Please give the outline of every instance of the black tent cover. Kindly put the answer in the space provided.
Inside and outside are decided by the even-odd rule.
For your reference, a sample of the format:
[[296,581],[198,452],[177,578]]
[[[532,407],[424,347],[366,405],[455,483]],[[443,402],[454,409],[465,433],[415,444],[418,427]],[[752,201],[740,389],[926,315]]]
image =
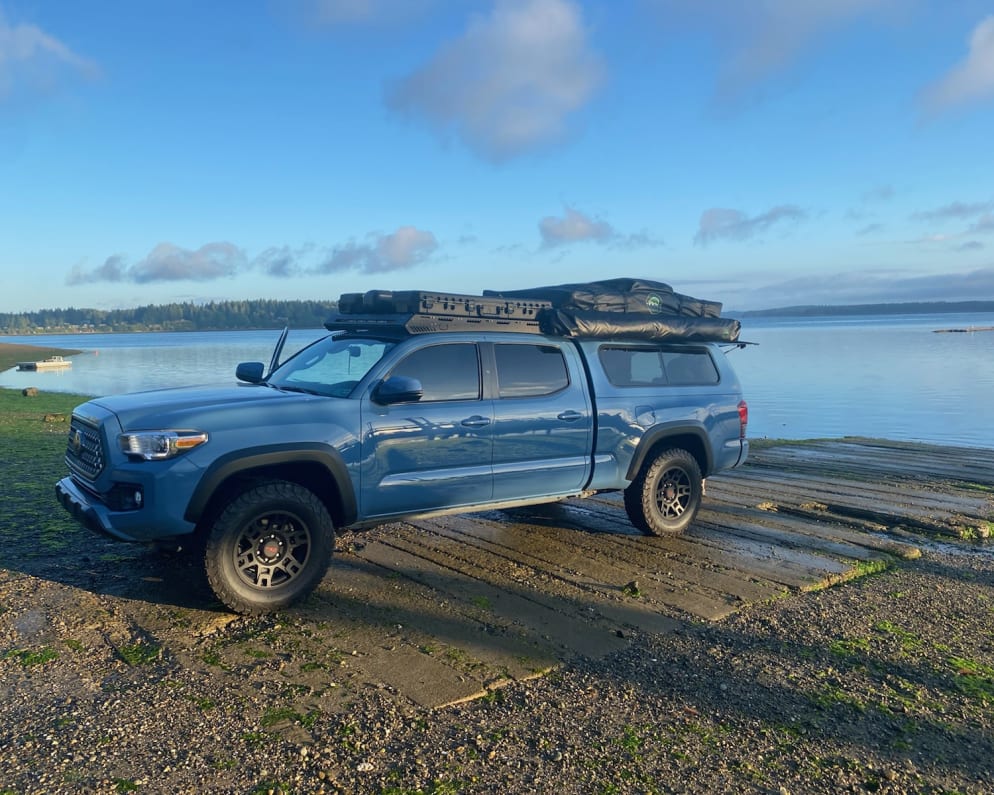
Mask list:
[[721,303],[703,300],[675,292],[670,285],[661,282],[628,278],[505,291],[484,290],[483,296],[522,300],[550,301],[552,308],[538,311],[540,330],[549,335],[574,337],[735,342],[738,338],[741,326],[738,320],[720,317]]

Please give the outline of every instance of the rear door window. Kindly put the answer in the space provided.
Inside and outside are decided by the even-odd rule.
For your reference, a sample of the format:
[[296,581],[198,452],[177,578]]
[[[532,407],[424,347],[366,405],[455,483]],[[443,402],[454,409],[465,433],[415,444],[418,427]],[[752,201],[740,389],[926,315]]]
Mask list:
[[560,391],[569,386],[569,377],[562,351],[557,346],[525,344],[496,344],[494,348],[496,361],[498,384],[498,394],[500,398],[510,398],[549,395]]

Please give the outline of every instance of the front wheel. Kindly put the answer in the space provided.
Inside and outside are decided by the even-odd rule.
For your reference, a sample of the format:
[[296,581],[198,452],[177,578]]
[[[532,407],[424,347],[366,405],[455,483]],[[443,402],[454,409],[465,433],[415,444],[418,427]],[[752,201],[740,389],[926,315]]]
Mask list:
[[326,507],[310,490],[297,484],[284,481],[271,481],[254,486],[233,499],[222,511],[211,528],[207,540],[205,558],[207,577],[214,592],[223,603],[236,612],[248,615],[260,615],[284,608],[307,596],[321,581],[328,569],[334,547],[334,527]]
[[663,451],[645,463],[634,481],[624,491],[624,502],[626,511],[633,525],[643,532],[654,535],[672,535],[682,533],[693,521],[701,505],[703,482],[699,466],[694,456],[685,450],[675,448]]

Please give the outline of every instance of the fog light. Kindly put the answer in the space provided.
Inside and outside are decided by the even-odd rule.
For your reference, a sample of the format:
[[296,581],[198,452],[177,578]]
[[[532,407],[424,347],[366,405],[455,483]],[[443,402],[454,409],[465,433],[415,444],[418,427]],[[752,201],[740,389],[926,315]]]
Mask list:
[[142,487],[136,484],[122,483],[116,483],[107,495],[107,504],[112,510],[121,511],[138,510],[144,505],[144,496]]

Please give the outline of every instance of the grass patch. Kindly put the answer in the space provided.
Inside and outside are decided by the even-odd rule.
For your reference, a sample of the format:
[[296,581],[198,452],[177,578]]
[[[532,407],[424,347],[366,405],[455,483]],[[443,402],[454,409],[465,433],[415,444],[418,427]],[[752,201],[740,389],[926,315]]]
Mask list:
[[263,715],[260,721],[260,725],[264,728],[270,728],[284,722],[295,722],[300,720],[301,716],[297,711],[290,707],[280,707],[278,708],[269,708]]
[[830,652],[840,657],[849,657],[856,656],[870,652],[870,640],[867,636],[862,638],[840,639],[832,641],[829,647]]
[[956,481],[951,484],[956,488],[968,491],[974,491],[987,494],[994,494],[994,486],[987,484],[960,481]]
[[[64,462],[68,428],[68,421],[53,422],[51,418],[69,416],[74,408],[87,398],[80,396],[40,392],[36,397],[25,397],[17,390],[0,389],[0,436],[4,453],[0,461],[0,493],[4,506],[3,516],[0,520],[0,545],[21,550],[20,557],[22,561],[68,551],[84,536],[92,537],[91,533],[74,521],[59,507],[54,494],[54,483],[67,474]],[[24,538],[31,538],[30,548],[25,548]]]
[[913,650],[919,648],[923,642],[918,636],[887,620],[883,620],[875,623],[873,627],[877,631],[894,637],[899,640],[901,645],[904,650]]
[[16,649],[8,651],[4,656],[5,659],[13,659],[20,663],[25,668],[39,665],[43,665],[58,658],[58,653],[53,648],[45,647],[37,651]]
[[873,559],[858,561],[853,568],[851,578],[857,578],[869,576],[884,572],[890,567],[890,561],[886,559]]
[[274,707],[266,711],[260,719],[260,725],[265,729],[271,729],[283,723],[297,723],[306,729],[312,729],[320,718],[322,713],[316,709],[311,710],[304,715],[291,707]]
[[954,680],[958,689],[967,696],[985,703],[994,702],[994,667],[959,657],[951,657],[947,661],[954,673]]
[[161,648],[158,644],[138,642],[134,644],[121,646],[116,649],[118,656],[126,663],[130,666],[135,667],[146,665],[150,665],[158,660],[161,655]]

